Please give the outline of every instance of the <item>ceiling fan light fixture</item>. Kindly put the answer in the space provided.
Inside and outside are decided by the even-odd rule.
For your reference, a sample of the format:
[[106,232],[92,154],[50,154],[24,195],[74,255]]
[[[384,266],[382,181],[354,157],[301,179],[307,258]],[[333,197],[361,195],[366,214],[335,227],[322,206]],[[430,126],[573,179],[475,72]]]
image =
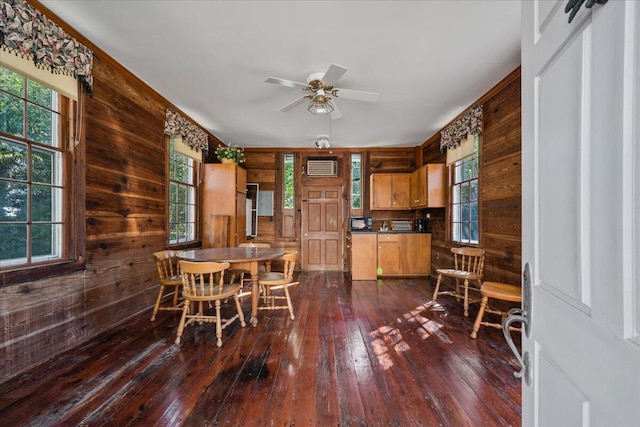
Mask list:
[[313,114],[320,115],[320,114],[327,115],[331,113],[334,109],[334,108],[329,101],[327,97],[321,94],[317,94],[319,95],[314,96],[307,110]]

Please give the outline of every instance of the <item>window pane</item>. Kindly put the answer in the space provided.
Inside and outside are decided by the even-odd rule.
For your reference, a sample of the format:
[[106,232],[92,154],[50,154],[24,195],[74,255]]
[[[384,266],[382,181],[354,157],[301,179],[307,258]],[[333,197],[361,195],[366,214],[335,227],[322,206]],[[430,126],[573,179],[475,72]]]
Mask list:
[[469,183],[467,182],[465,182],[460,185],[461,191],[461,202],[463,202],[464,203],[469,201]]
[[28,205],[28,185],[8,182],[0,182],[0,192],[2,208],[2,212],[0,212],[0,221],[12,221],[27,222]]
[[477,178],[478,176],[478,159],[479,158],[475,157],[471,165],[471,178]]
[[32,102],[39,105],[52,109],[54,103],[53,99],[56,93],[47,87],[43,86],[36,82],[32,81],[28,81],[27,94],[27,99]]
[[61,224],[34,224],[32,227],[32,257],[46,257],[46,259],[56,258],[60,258],[59,246],[58,241],[60,240],[61,230]]
[[476,180],[474,180],[470,182],[470,200],[473,201],[477,201],[478,199],[478,181]]
[[459,204],[454,204],[456,205],[452,205],[452,220],[455,222],[460,222],[461,220],[461,205]]
[[24,101],[7,94],[0,92],[0,132],[16,136],[23,137],[24,111]]
[[471,222],[471,241],[474,243],[478,243],[479,241],[479,236],[478,223],[476,222]]
[[466,159],[463,163],[462,168],[462,180],[467,181],[471,178],[472,174],[471,167],[471,162],[467,160]]
[[0,140],[0,178],[6,178],[14,180],[27,181],[27,145],[25,144]]
[[462,163],[463,162],[459,161],[455,163],[454,180],[455,183],[458,183],[462,181]]
[[51,184],[56,185],[60,185],[62,180],[61,167],[56,167],[62,165],[60,153],[36,148],[34,148],[32,155],[32,182]]
[[452,226],[452,237],[454,241],[459,241],[461,240],[460,235],[460,223],[453,223]]
[[456,204],[461,202],[460,185],[455,185],[453,188],[452,202]]
[[470,238],[470,228],[469,223],[461,223],[461,241],[464,242],[469,242]]
[[2,261],[10,260],[16,260],[20,263],[24,263],[27,255],[27,225],[0,224],[0,234],[2,237],[0,240],[0,267],[8,264]]
[[469,210],[469,204],[465,203],[464,203],[462,204],[461,205],[461,221],[464,222],[468,222],[470,213]]
[[27,127],[27,139],[56,147],[58,146],[57,136],[57,131],[58,115],[48,110],[33,104],[28,104],[27,107],[28,116]]
[[291,154],[285,154],[284,159],[284,200],[283,209],[294,209],[294,156]]
[[360,209],[362,207],[361,202],[361,196],[359,195],[357,195],[353,197],[353,203],[352,208],[356,209]]
[[[23,97],[24,91],[24,79],[22,76],[7,69],[0,67],[0,89],[15,95],[19,97]],[[2,111],[1,107],[0,111]]]

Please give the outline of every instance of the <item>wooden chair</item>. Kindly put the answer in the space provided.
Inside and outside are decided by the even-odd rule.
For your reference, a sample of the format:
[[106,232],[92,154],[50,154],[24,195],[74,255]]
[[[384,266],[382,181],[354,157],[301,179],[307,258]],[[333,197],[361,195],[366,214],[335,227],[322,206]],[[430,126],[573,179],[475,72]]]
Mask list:
[[[239,277],[239,282],[244,286],[245,280],[251,280],[249,279],[245,279],[245,275],[249,275],[250,273],[248,264],[244,263],[233,263],[228,271],[229,278],[229,282],[232,283]],[[264,243],[249,242],[239,244],[238,247],[247,247],[266,248],[270,248],[270,244]],[[266,261],[264,267],[266,272],[270,271],[271,263],[270,261]]]
[[[181,319],[179,324],[175,343],[179,344],[184,327],[195,322],[201,323],[206,322],[216,323],[217,346],[222,347],[222,330],[239,318],[243,328],[246,324],[238,296],[241,288],[239,284],[224,283],[224,274],[230,263],[180,261],[180,268],[182,273],[183,293],[185,301]],[[226,319],[221,317],[221,302],[231,297],[235,299],[237,314]],[[215,315],[205,314],[204,307],[205,302],[209,303],[213,302],[215,306]],[[197,308],[197,312],[192,313],[192,306]]]
[[[475,339],[478,331],[481,325],[502,329],[502,323],[506,317],[507,313],[499,310],[493,309],[488,306],[488,302],[489,298],[498,299],[504,301],[515,302],[522,303],[522,298],[521,287],[497,282],[484,282],[480,290],[482,297],[480,308],[475,321],[472,332],[470,336]],[[485,312],[497,314],[501,314],[501,323],[482,322],[482,320]],[[519,328],[511,328],[515,330],[519,330]]]
[[[438,276],[437,281],[432,300],[435,303],[439,294],[442,295],[454,295],[458,301],[462,297],[464,301],[464,315],[468,317],[468,307],[470,302],[468,296],[469,286],[469,282],[473,281],[477,283],[477,288],[471,288],[479,291],[483,275],[485,250],[481,248],[465,247],[451,248],[451,251],[454,255],[454,269],[436,269]],[[450,277],[455,279],[455,291],[447,291],[438,293],[443,277]],[[464,290],[464,294],[460,294],[460,281],[463,281]]]
[[[258,305],[258,310],[269,310],[288,309],[291,320],[295,319],[292,302],[289,291],[289,287],[299,284],[299,282],[294,282],[293,279],[294,268],[298,257],[298,251],[297,250],[286,251],[283,257],[284,265],[283,272],[265,272],[259,275],[259,284],[263,295],[261,296],[262,304]],[[279,291],[283,291],[283,295],[274,294],[274,291]],[[276,304],[281,301],[286,301],[286,304]]]
[[[179,296],[179,288],[182,284],[182,280],[179,269],[178,261],[174,251],[168,250],[152,253],[155,261],[160,282],[160,287],[150,320],[154,321],[158,311],[182,311],[182,304],[178,302]],[[171,287],[174,293],[171,306],[161,306],[161,301],[164,295],[165,289]]]

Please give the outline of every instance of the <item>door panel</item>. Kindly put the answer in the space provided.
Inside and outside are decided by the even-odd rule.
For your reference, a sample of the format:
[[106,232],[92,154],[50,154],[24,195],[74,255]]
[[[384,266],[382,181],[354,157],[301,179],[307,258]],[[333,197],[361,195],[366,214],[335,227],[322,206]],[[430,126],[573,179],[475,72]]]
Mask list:
[[344,238],[343,231],[343,220],[342,216],[343,208],[343,195],[342,187],[336,186],[304,186],[303,191],[302,216],[302,269],[307,270],[316,270],[339,271],[343,269],[343,255],[342,251]]
[[522,218],[523,265],[530,265],[532,274],[532,307],[528,315],[531,335],[523,334],[523,351],[531,357],[530,381],[523,381],[522,425],[605,425],[628,426],[637,425],[640,414],[640,342],[638,315],[640,304],[638,278],[639,249],[638,158],[638,99],[640,3],[633,1],[613,1],[580,10],[571,24],[567,23],[563,2],[533,1],[522,3],[522,142],[523,180]]

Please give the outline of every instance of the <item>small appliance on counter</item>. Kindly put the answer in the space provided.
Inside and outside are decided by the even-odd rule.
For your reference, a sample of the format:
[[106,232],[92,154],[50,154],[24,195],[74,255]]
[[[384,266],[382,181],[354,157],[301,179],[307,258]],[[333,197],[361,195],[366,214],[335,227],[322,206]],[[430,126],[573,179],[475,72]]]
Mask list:
[[414,220],[414,231],[419,232],[425,232],[425,233],[430,231],[430,226],[429,221],[431,221],[427,218],[420,218]]
[[373,217],[350,217],[349,229],[353,232],[362,231],[372,231],[373,227]]

